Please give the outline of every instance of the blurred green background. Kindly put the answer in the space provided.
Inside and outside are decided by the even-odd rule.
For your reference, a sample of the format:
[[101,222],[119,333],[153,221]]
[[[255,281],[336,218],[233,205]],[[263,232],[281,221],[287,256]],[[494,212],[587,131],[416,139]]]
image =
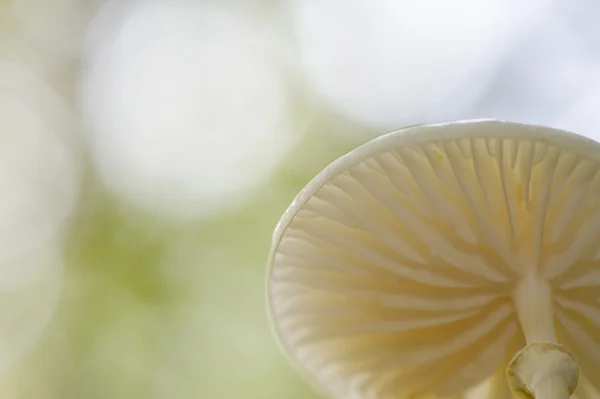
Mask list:
[[594,136],[598,123],[600,57],[595,3],[535,0],[526,4],[507,0],[411,0],[374,2],[365,0],[234,0],[206,1],[1,0],[0,13],[0,273],[0,398],[126,398],[309,399],[318,397],[289,366],[270,331],[265,307],[265,272],[272,231],[282,213],[305,184],[331,161],[375,136],[410,124],[487,117],[550,125]]

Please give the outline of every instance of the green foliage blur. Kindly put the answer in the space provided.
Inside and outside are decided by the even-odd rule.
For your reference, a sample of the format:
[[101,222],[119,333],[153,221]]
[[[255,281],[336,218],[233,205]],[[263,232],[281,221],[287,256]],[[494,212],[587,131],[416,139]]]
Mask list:
[[288,363],[271,332],[266,311],[265,279],[267,257],[275,224],[294,197],[313,176],[329,163],[364,140],[366,132],[323,109],[313,120],[297,147],[272,177],[244,199],[240,207],[194,223],[171,225],[144,213],[113,196],[102,186],[91,164],[87,161],[85,185],[66,245],[67,258],[62,298],[49,327],[23,361],[0,383],[0,397],[19,399],[115,399],[212,398],[311,399],[321,397],[308,386]]
[[[0,397],[14,399],[113,399],[214,398],[309,399],[318,397],[288,364],[270,330],[265,304],[265,272],[272,231],[279,217],[300,189],[323,167],[361,141],[348,139],[356,128],[323,110],[310,125],[296,149],[270,179],[244,198],[241,207],[186,225],[171,225],[145,214],[112,195],[103,187],[90,161],[85,164],[85,183],[76,214],[72,220],[66,245],[66,259],[62,297],[50,324],[33,348],[0,380]],[[11,61],[24,61],[74,107],[73,94],[78,65],[70,60],[62,62],[60,56],[49,56],[51,67],[47,68],[45,55],[20,28],[11,16],[9,0],[0,3],[0,30],[5,33],[0,41],[0,55]],[[298,105],[298,124],[305,124],[305,109]],[[342,131],[341,135],[329,134],[336,129]]]

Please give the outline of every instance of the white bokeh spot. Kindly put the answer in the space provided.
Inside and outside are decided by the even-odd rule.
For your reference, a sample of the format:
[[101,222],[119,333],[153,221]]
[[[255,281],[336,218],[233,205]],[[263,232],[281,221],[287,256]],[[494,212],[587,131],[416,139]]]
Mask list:
[[290,103],[282,71],[278,66],[269,27],[242,10],[221,8],[196,2],[163,2],[139,2],[121,19],[122,23],[107,35],[115,16],[101,15],[95,29],[104,40],[91,49],[88,68],[82,83],[81,97],[84,118],[89,128],[89,143],[97,170],[108,187],[131,203],[151,213],[173,219],[192,219],[217,211],[244,198],[247,191],[265,179],[293,145],[295,136],[290,118]]
[[435,0],[383,0],[379,1],[357,0],[322,1],[318,0],[289,0],[290,13],[306,72],[314,87],[334,109],[357,122],[380,129],[393,129],[412,123],[423,123],[432,118],[437,121],[452,117],[475,103],[485,92],[499,62],[505,57],[511,45],[534,19],[547,8],[548,1],[536,0],[519,9],[512,1],[484,0],[463,0],[447,2]]
[[75,210],[79,196],[81,167],[77,145],[73,135],[74,125],[70,111],[58,96],[29,70],[13,64],[0,63],[0,190],[3,194],[0,204],[0,322],[0,374],[4,372],[34,344],[43,332],[55,309],[62,290],[63,262],[62,248],[69,221]]

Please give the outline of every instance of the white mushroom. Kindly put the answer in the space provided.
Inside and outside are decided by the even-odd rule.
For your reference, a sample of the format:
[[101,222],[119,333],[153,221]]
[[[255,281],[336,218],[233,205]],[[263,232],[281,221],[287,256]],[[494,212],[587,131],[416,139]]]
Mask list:
[[510,391],[522,397],[541,399],[566,399],[574,392],[579,399],[586,399],[600,394],[600,252],[600,144],[581,136],[554,129],[507,122],[481,120],[409,128],[379,137],[335,161],[321,173],[299,194],[276,227],[269,263],[268,286],[269,310],[274,330],[285,352],[309,381],[335,399],[401,399],[421,397],[459,397],[477,385],[490,380],[492,398],[511,397]]

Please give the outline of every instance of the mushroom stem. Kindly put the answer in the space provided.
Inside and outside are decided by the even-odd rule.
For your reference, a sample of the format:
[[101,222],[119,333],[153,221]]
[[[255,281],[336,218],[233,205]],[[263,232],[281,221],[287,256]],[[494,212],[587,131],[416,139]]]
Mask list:
[[570,394],[567,382],[563,379],[556,378],[546,381],[540,381],[540,383],[533,387],[534,395],[536,398],[553,399],[560,399],[569,398]]
[[552,304],[552,293],[551,288],[547,281],[532,273],[527,275],[517,286],[514,296],[514,301],[516,308],[517,315],[527,343],[540,342],[547,342],[558,343],[555,331]]
[[579,375],[579,369],[576,360],[565,348],[558,344],[548,343],[534,343],[528,345],[516,354],[507,368],[507,377],[511,389],[516,396],[525,399],[568,399],[577,386]]
[[507,375],[509,384],[513,393],[519,397],[529,399],[568,399],[576,388],[579,376],[579,368],[575,359],[568,350],[558,343],[554,327],[552,292],[548,282],[535,275],[531,274],[525,277],[517,287],[514,296],[514,301],[517,313],[527,344],[524,348],[515,355],[507,369]]

